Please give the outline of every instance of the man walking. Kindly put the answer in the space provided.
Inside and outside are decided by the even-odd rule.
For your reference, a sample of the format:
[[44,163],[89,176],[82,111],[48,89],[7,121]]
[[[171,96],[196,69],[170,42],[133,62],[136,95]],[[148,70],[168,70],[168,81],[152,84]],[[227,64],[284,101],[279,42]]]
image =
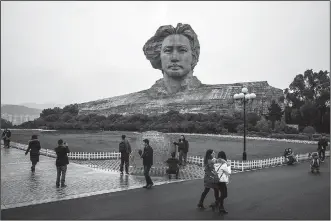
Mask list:
[[37,135],[32,135],[30,142],[29,140],[27,151],[26,149],[25,155],[27,155],[30,151],[30,160],[32,164],[31,169],[32,172],[35,172],[35,168],[37,164],[39,161],[40,152],[41,148],[41,145]]
[[328,146],[328,142],[324,134],[323,134],[321,139],[318,142],[318,150],[317,148],[319,155],[319,156],[321,160],[321,162],[324,162],[325,156],[326,147]]
[[119,145],[119,151],[121,154],[121,158],[120,171],[122,176],[123,174],[123,167],[125,163],[125,171],[128,176],[129,172],[128,173],[129,166],[129,159],[131,152],[131,148],[130,144],[126,138],[126,136],[124,135],[122,135],[122,140]]
[[55,148],[55,151],[57,156],[56,161],[57,173],[56,186],[57,188],[60,187],[60,178],[61,180],[61,187],[66,187],[65,182],[67,167],[67,166],[69,163],[69,159],[67,155],[70,151],[68,147],[68,144],[64,143],[62,139],[58,140],[58,147]]
[[3,132],[2,134],[2,138],[4,143],[4,147],[6,148],[9,148],[10,147],[10,143],[11,131],[6,128]]
[[[177,145],[178,145],[179,158],[180,165],[184,165],[185,167],[187,160],[187,155],[189,148],[189,144],[187,140],[185,139],[184,135],[181,135],[181,138],[178,143],[174,143]],[[184,164],[183,162],[184,160]]]
[[139,152],[138,152],[141,157],[142,159],[143,157],[144,174],[146,181],[146,186],[142,187],[145,188],[150,189],[153,185],[153,183],[150,177],[149,173],[151,168],[153,164],[153,150],[151,146],[149,145],[149,141],[148,139],[144,139],[143,141],[145,146],[143,152],[140,149]]

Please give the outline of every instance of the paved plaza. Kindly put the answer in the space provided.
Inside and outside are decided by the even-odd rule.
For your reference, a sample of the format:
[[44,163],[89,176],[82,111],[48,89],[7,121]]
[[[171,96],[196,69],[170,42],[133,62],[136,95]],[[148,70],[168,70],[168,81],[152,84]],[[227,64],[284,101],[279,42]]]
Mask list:
[[[67,181],[68,187],[57,189],[55,185],[55,170],[54,159],[41,156],[35,175],[30,172],[29,156],[25,156],[23,151],[12,149],[1,149],[1,201],[2,205],[1,218],[6,220],[49,219],[55,220],[90,219],[104,220],[117,219],[143,220],[156,219],[193,219],[197,220],[206,219],[228,219],[233,220],[244,219],[289,219],[312,220],[330,220],[330,166],[329,158],[321,165],[321,174],[317,175],[309,173],[309,162],[302,162],[292,166],[285,166],[253,171],[234,174],[228,187],[228,197],[225,204],[229,214],[222,216],[209,210],[202,211],[197,209],[196,205],[203,189],[203,180],[199,179],[182,182],[169,183],[165,178],[154,178],[157,185],[150,190],[141,188],[144,183],[144,178],[137,176],[121,176],[117,173],[99,171],[86,166],[73,163],[69,164]],[[205,203],[207,205],[214,201],[212,190],[207,197]]]
[[[145,183],[145,178],[142,176],[129,176],[125,175],[121,176],[118,172],[109,172],[91,168],[85,165],[76,164],[71,162],[68,166],[66,182],[67,188],[55,188],[56,172],[55,159],[44,156],[40,156],[40,161],[37,165],[35,174],[30,171],[31,164],[29,155],[25,156],[24,151],[12,148],[8,149],[1,148],[1,209],[11,208],[42,203],[69,199],[125,190],[137,188],[141,188]],[[155,185],[163,184],[170,182],[164,177],[153,177]]]

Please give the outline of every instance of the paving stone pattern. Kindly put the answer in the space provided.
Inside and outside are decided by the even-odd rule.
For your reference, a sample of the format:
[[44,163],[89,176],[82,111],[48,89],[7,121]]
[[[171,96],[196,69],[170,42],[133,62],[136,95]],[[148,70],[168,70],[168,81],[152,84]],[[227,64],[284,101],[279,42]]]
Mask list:
[[[85,165],[89,167],[96,168],[102,170],[115,172],[119,171],[120,164],[120,160],[89,160],[91,161],[86,160],[82,161],[83,160],[74,160],[75,163]],[[204,174],[204,172],[203,167],[197,165],[189,164],[188,165],[180,167],[179,179],[187,180],[203,178]],[[162,168],[160,167],[156,167],[158,168],[151,168],[150,174],[154,177],[167,177],[166,171],[166,167]],[[130,166],[130,174],[134,175],[143,176],[143,168],[141,167],[134,167]]]
[[[121,176],[118,172],[101,170],[96,169],[83,165],[77,164],[71,161],[68,167],[66,181],[67,187],[63,188],[56,188],[55,184],[56,178],[56,174],[55,159],[44,156],[40,156],[40,162],[37,164],[35,173],[30,172],[31,165],[29,155],[25,156],[23,151],[11,148],[5,150],[2,146],[1,151],[1,209],[5,209],[42,203],[69,199],[94,195],[136,188],[140,188],[145,184],[145,180],[143,176]],[[169,183],[167,177],[153,177],[154,185],[159,185]]]

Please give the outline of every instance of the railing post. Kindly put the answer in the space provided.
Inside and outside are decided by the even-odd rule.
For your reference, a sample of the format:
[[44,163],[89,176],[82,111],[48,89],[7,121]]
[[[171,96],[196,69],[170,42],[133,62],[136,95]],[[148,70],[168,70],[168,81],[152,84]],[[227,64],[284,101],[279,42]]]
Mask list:
[[91,158],[91,154],[89,153],[88,153],[88,158],[89,162]]

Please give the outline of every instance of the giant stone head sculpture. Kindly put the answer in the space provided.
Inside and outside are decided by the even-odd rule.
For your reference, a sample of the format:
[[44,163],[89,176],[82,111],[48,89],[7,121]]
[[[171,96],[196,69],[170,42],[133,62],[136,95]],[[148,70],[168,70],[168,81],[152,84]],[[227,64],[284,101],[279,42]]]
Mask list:
[[156,31],[155,35],[148,40],[145,44],[143,48],[144,53],[146,57],[151,63],[153,68],[161,70],[163,74],[164,78],[171,79],[177,81],[185,80],[184,79],[189,76],[192,76],[194,67],[197,65],[199,59],[200,49],[200,45],[196,34],[190,25],[178,23],[176,28],[170,25],[162,26]]

